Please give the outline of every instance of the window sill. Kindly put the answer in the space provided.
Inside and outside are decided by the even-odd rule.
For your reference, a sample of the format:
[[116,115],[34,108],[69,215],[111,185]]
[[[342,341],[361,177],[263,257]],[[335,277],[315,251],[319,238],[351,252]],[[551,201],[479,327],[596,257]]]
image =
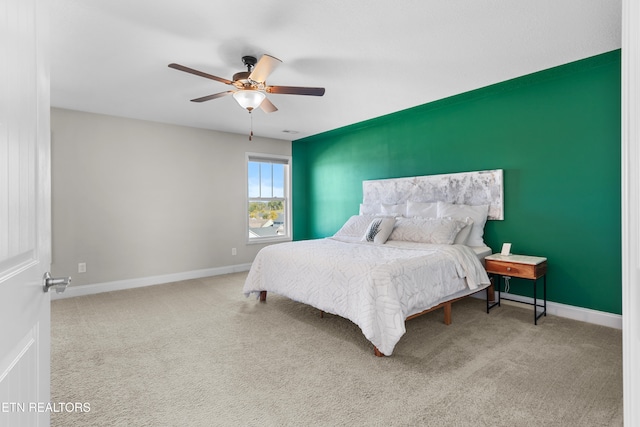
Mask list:
[[247,245],[262,244],[274,243],[283,242],[288,242],[292,241],[292,238],[288,236],[284,236],[282,237],[273,237],[267,238],[251,239],[247,241]]

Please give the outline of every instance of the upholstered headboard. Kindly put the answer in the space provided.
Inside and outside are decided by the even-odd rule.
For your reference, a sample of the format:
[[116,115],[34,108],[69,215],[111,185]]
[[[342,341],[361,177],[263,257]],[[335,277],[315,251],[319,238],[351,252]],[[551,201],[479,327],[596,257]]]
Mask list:
[[376,203],[395,204],[405,203],[409,200],[417,202],[434,202],[441,201],[451,203],[474,205],[489,204],[488,219],[493,220],[504,220],[503,199],[503,169],[492,170],[458,173],[363,181],[363,204],[372,204]]

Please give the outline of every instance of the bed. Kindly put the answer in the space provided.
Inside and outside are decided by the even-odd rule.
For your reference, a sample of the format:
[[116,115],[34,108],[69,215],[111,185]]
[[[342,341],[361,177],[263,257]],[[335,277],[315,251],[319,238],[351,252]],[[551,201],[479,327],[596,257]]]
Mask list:
[[492,252],[482,239],[486,219],[502,219],[502,170],[476,172],[363,182],[363,201],[358,215],[352,215],[333,236],[321,239],[281,243],[261,248],[252,265],[242,290],[246,296],[254,294],[264,302],[269,291],[350,320],[360,327],[365,337],[372,343],[376,356],[391,355],[397,343],[406,332],[405,321],[443,307],[445,324],[451,323],[451,303],[486,289],[488,302],[492,298],[493,288],[483,265],[483,258]]

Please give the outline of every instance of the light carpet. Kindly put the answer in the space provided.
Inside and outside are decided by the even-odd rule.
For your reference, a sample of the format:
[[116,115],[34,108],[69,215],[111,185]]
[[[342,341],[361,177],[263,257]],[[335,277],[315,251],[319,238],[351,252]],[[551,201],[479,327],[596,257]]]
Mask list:
[[79,402],[88,404],[89,411],[52,413],[52,426],[536,426],[622,426],[622,331],[547,315],[533,326],[531,308],[504,305],[486,314],[483,300],[470,298],[453,304],[453,324],[445,326],[441,309],[407,322],[407,331],[391,357],[377,358],[356,324],[334,315],[319,316],[319,310],[270,293],[265,304],[241,294],[246,272],[127,290],[52,301],[52,402]]

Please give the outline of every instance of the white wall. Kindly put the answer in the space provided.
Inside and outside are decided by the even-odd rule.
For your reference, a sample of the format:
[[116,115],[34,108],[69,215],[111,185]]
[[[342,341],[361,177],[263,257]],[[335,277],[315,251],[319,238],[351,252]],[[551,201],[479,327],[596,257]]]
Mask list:
[[640,31],[638,25],[640,21],[640,4],[634,0],[623,0],[622,41],[622,179],[622,284],[623,291],[622,298],[623,323],[624,424],[630,426],[640,425],[640,367],[638,362],[640,358],[640,174],[640,95]]
[[[291,155],[291,142],[255,137],[250,142],[247,136],[53,108],[51,112],[52,146],[52,216],[53,252],[52,275],[73,277],[72,286],[95,284],[164,275],[250,263],[263,245],[247,245],[245,241],[246,193],[245,152]],[[87,273],[77,273],[80,261],[86,263]],[[237,256],[231,256],[231,248],[237,248]]]

